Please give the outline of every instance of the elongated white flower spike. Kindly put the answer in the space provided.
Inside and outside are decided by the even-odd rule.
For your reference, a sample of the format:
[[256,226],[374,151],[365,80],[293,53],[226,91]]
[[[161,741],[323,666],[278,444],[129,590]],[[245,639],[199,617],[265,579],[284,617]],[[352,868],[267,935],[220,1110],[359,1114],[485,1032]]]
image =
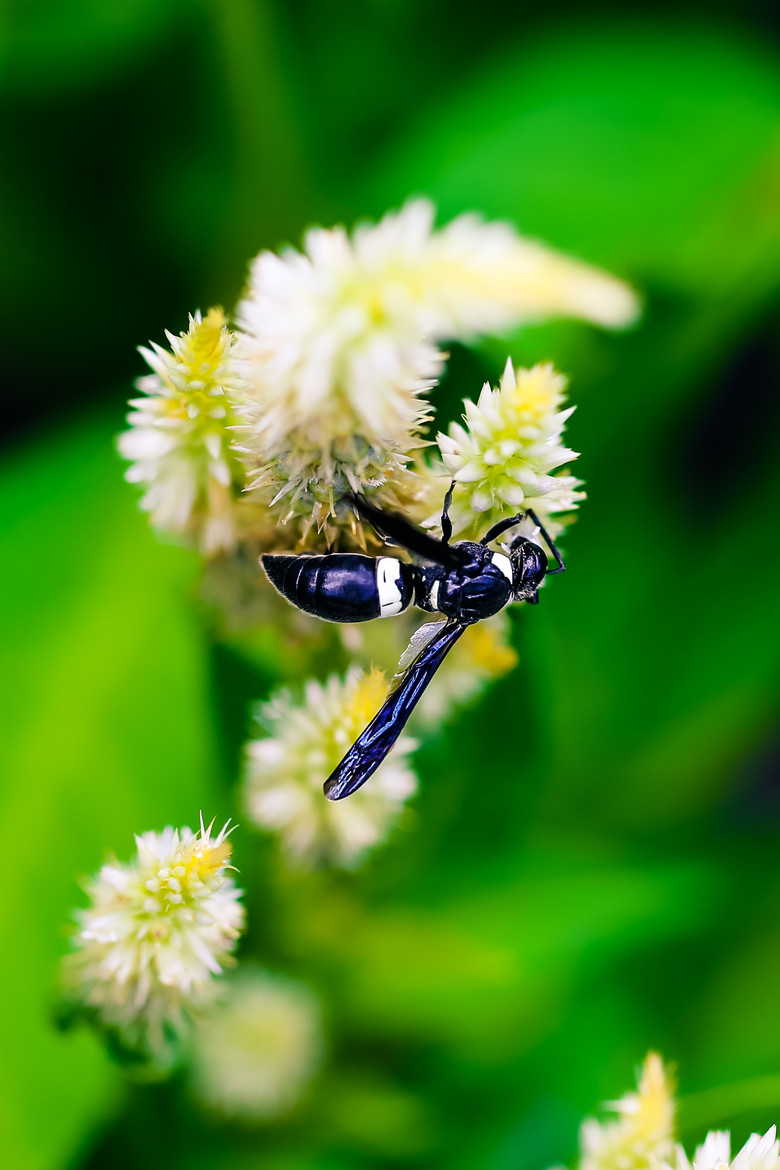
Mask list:
[[509,222],[486,222],[477,214],[464,213],[439,230],[434,229],[435,208],[429,200],[416,198],[398,212],[391,212],[375,227],[359,227],[354,234],[354,249],[367,272],[381,273],[395,304],[414,316],[426,336],[439,340],[467,340],[479,335],[500,333],[527,322],[558,317],[573,317],[616,329],[634,322],[640,309],[637,297],[626,284],[606,272],[567,257],[542,244],[520,236]]
[[152,523],[163,531],[191,536],[207,556],[235,547],[238,526],[237,499],[245,483],[244,467],[234,448],[240,417],[237,412],[242,400],[242,384],[233,355],[234,341],[221,310],[213,307],[203,319],[197,312],[190,319],[188,331],[177,336],[167,333],[170,352],[155,344],[139,349],[154,373],[136,381],[144,397],[131,400],[130,429],[119,436],[118,444],[121,455],[132,461],[125,478],[146,487],[140,506],[150,513]]
[[384,840],[407,799],[416,791],[416,778],[407,760],[416,743],[402,735],[372,782],[348,801],[337,803],[324,800],[321,787],[349,747],[377,711],[385,697],[387,688],[384,676],[376,670],[366,674],[353,667],[344,678],[333,675],[325,683],[309,680],[301,703],[285,692],[258,708],[257,719],[268,735],[250,741],[246,748],[245,801],[250,817],[258,827],[277,833],[285,853],[304,867],[323,861],[347,867],[353,866],[367,850]]
[[658,1054],[649,1053],[644,1063],[637,1092],[628,1094],[606,1106],[618,1114],[617,1121],[601,1122],[591,1119],[584,1122],[580,1137],[581,1151],[580,1170],[659,1170],[674,1152],[674,1098],[669,1076]]
[[463,493],[456,492],[451,518],[459,536],[480,532],[513,512],[533,508],[540,516],[554,538],[562,529],[556,515],[574,510],[585,495],[578,490],[582,481],[558,470],[579,456],[562,443],[562,432],[574,408],[561,409],[565,400],[566,380],[549,363],[515,371],[509,358],[497,390],[485,382],[478,401],[465,400],[464,426],[452,423],[449,433],[437,436],[441,454],[448,473],[469,492],[466,504]]
[[357,525],[352,511],[341,502],[350,491],[378,494],[379,501],[392,508],[414,492],[404,472],[411,453],[421,445],[420,432],[429,410],[420,397],[437,377],[444,360],[437,343],[502,330],[528,319],[568,314],[611,325],[627,324],[638,309],[633,294],[618,280],[521,239],[508,224],[485,224],[475,216],[461,216],[440,232],[433,228],[434,209],[427,200],[415,200],[374,226],[358,227],[350,238],[343,228],[313,230],[306,234],[303,254],[291,249],[279,256],[263,251],[252,266],[248,293],[238,309],[244,370],[253,400],[245,442],[247,463],[256,469],[249,482],[264,491],[280,519],[327,530]]
[[231,850],[228,824],[215,836],[201,821],[199,832],[168,827],[160,833],[147,832],[136,838],[137,856],[127,865],[113,861],[103,866],[87,888],[91,905],[76,915],[79,923],[74,952],[64,960],[67,989],[109,1027],[117,1029],[125,1042],[160,1052],[165,1046],[168,1032],[180,1032],[194,1013],[210,1000],[215,979],[228,963],[245,923],[245,911],[239,900],[241,893],[228,873]]
[[193,1085],[200,1100],[217,1114],[246,1122],[263,1122],[287,1113],[297,1102],[321,1062],[323,1043],[319,1006],[311,990],[295,981],[244,965],[241,970],[223,984],[218,1002],[203,1018],[194,1033],[193,1064]]

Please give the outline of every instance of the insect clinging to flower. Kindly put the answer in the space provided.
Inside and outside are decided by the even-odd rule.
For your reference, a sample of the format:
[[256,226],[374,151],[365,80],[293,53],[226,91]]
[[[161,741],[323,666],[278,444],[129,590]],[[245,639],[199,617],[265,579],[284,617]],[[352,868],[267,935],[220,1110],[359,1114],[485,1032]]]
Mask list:
[[[441,519],[442,540],[434,538],[401,515],[380,510],[360,495],[352,495],[353,508],[383,536],[422,560],[409,563],[392,556],[371,557],[351,552],[320,555],[262,555],[261,562],[270,581],[289,602],[306,612],[329,622],[357,622],[397,615],[413,605],[425,611],[441,614],[444,620],[426,625],[417,630],[398,665],[405,673],[363,733],[358,738],[324,784],[325,795],[332,801],[349,796],[368,780],[392,748],[438,667],[468,626],[492,616],[513,602],[538,603],[538,590],[545,577],[565,570],[560,553],[533,510],[527,509],[494,524],[478,542],[461,540],[451,544],[452,524],[449,515],[455,482],[446,494]],[[498,552],[489,545],[529,518],[555,561],[552,569],[542,542],[519,533]]]

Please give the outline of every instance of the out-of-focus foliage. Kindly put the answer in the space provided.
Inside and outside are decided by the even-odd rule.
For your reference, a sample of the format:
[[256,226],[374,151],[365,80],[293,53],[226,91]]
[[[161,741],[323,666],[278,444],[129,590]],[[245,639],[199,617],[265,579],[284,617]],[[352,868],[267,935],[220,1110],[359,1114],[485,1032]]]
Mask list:
[[[6,146],[0,197],[7,270],[1,313],[13,332],[4,357],[18,449],[2,471],[3,711],[4,947],[0,1109],[6,1160],[29,1168],[222,1165],[241,1170],[330,1170],[401,1164],[539,1170],[572,1157],[580,1117],[623,1090],[648,1047],[678,1064],[681,1136],[691,1148],[708,1127],[732,1125],[735,1146],[780,1113],[778,762],[780,552],[776,538],[780,248],[780,44],[768,10],[755,6],[722,24],[695,5],[624,17],[515,11],[511,18],[440,3],[356,6],[251,2],[95,4],[68,2],[10,8],[2,89]],[[549,583],[539,607],[512,615],[520,666],[416,753],[420,790],[411,819],[356,874],[289,874],[267,842],[243,824],[233,839],[251,923],[243,954],[310,985],[322,1001],[329,1057],[301,1107],[274,1128],[231,1130],[198,1112],[187,1086],[125,1083],[91,1036],[54,1028],[56,963],[78,876],[96,870],[108,849],[126,853],[133,832],[233,813],[249,704],[295,676],[306,646],[213,637],[195,599],[195,559],[152,539],[111,448],[131,376],[143,372],[132,346],[185,325],[188,308],[236,300],[248,256],[319,221],[381,213],[416,191],[434,197],[445,219],[471,207],[629,279],[646,298],[643,322],[622,338],[570,323],[536,328],[454,355],[436,399],[442,425],[505,364],[552,360],[569,375],[576,412],[568,431],[590,497],[566,537],[568,574]],[[316,665],[321,676],[348,665],[346,651]]]
[[[59,1165],[116,1097],[117,1077],[94,1041],[83,1034],[62,1036],[55,1027],[57,960],[64,947],[62,924],[70,918],[75,882],[97,868],[109,851],[128,852],[135,829],[190,820],[216,803],[214,736],[208,703],[207,653],[184,599],[193,582],[194,560],[178,550],[161,548],[149,540],[143,519],[124,505],[119,460],[111,451],[110,425],[85,419],[36,443],[34,457],[15,457],[4,469],[1,491],[4,522],[2,676],[4,680],[2,819],[7,831],[6,896],[2,910],[6,955],[0,975],[2,1004],[8,1015],[0,1074],[0,1108],[9,1156],[21,1165]],[[39,1124],[42,1102],[46,1102],[46,1126]],[[53,467],[64,464],[66,473],[52,474]]]

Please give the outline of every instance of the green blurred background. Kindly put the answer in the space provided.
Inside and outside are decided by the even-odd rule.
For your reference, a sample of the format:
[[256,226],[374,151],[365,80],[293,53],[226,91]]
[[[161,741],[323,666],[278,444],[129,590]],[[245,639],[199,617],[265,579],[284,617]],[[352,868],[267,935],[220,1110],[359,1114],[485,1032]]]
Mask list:
[[[0,191],[7,398],[2,496],[4,857],[0,1131],[7,1165],[34,1170],[143,1166],[299,1170],[405,1165],[535,1170],[572,1158],[581,1116],[626,1089],[649,1046],[679,1065],[682,1137],[693,1142],[710,1126],[732,1126],[737,1139],[780,1118],[780,808],[777,393],[780,280],[780,24],[773,4],[638,3],[629,22],[621,5],[478,6],[433,0],[294,0],[6,0],[0,53],[3,139]],[[290,1120],[254,1132],[230,1129],[200,1115],[183,1086],[128,1083],[91,1034],[54,1027],[56,968],[81,875],[96,870],[109,849],[129,857],[132,832],[234,813],[239,755],[250,705],[274,680],[210,631],[196,602],[197,558],[152,537],[112,447],[132,381],[143,366],[134,345],[185,327],[188,310],[235,302],[254,252],[299,238],[304,226],[380,214],[415,192],[433,196],[444,219],[474,208],[631,280],[646,301],[641,325],[624,336],[567,323],[534,328],[470,351],[457,347],[436,399],[441,423],[511,356],[524,365],[550,357],[570,375],[577,412],[569,431],[590,496],[566,542],[570,572],[513,622],[521,666],[417,754],[421,785],[413,820],[355,874],[284,875],[268,841],[243,828],[234,839],[251,918],[244,953],[305,979],[323,999],[331,1057],[306,1101]]]

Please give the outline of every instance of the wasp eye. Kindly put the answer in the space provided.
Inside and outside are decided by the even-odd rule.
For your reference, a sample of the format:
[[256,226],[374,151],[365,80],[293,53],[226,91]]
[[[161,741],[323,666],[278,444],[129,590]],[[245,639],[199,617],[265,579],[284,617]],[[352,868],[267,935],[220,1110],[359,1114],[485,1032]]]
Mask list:
[[547,569],[547,559],[543,549],[527,539],[522,539],[513,546],[511,559],[513,566],[513,592],[516,600],[531,600],[545,576]]

